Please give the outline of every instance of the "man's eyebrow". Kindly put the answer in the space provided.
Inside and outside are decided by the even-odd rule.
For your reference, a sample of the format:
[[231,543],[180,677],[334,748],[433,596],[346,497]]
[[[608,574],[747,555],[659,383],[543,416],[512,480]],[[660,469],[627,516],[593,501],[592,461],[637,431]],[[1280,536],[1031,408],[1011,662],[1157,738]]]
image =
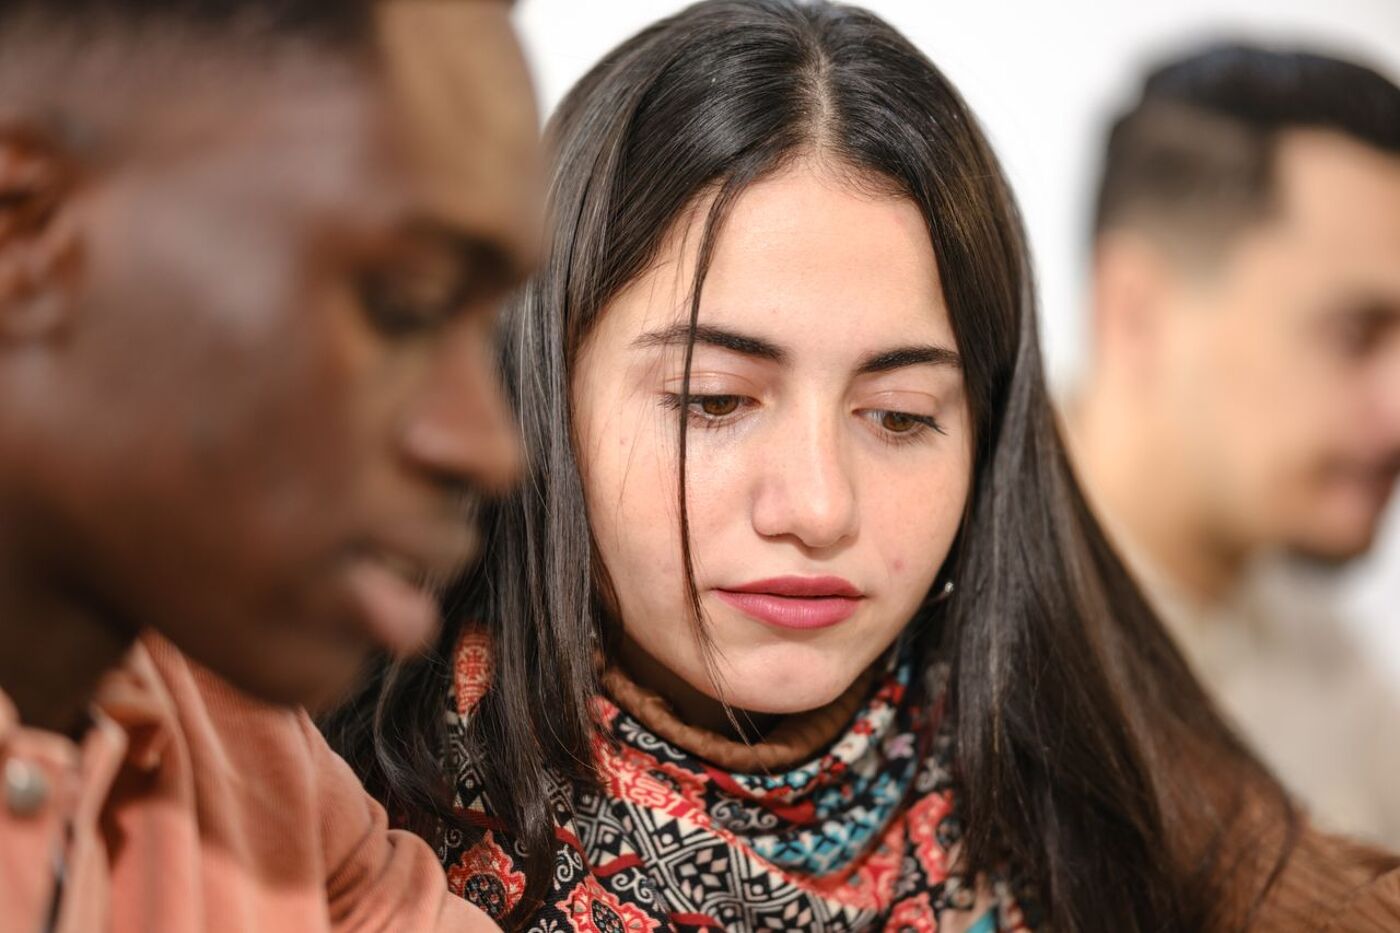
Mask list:
[[959,354],[949,348],[933,345],[910,345],[876,352],[864,358],[856,369],[857,375],[877,374],[916,365],[931,365],[961,368],[962,362]]
[[474,281],[478,288],[507,289],[520,284],[528,273],[517,256],[504,244],[497,240],[474,232],[460,231],[444,231],[444,241],[451,250],[465,279]]
[[[758,359],[779,363],[785,362],[789,356],[785,350],[766,340],[710,325],[698,324],[694,331],[696,343],[715,347]],[[645,333],[633,341],[633,346],[644,348],[661,348],[686,345],[690,338],[690,327],[685,324],[678,324],[666,329]]]
[[1350,301],[1343,305],[1343,315],[1354,318],[1362,318],[1373,321],[1384,322],[1400,317],[1400,303],[1391,298],[1366,296],[1362,298]]

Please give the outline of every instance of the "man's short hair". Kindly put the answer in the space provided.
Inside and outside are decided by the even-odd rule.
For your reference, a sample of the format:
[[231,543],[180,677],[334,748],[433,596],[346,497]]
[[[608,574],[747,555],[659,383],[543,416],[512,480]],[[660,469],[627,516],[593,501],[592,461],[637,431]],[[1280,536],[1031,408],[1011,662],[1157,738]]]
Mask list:
[[354,44],[363,41],[368,32],[372,0],[59,0],[0,0],[0,31],[17,24],[62,27],[65,31],[96,36],[106,31],[167,26],[194,28],[205,34],[227,29],[243,37],[250,33],[235,26],[255,25],[257,34],[268,37],[299,38],[330,44]]
[[1400,155],[1400,87],[1367,66],[1306,51],[1279,51],[1237,44],[1221,44],[1163,64],[1147,75],[1138,100],[1112,123],[1097,198],[1094,235],[1128,227],[1162,238],[1193,255],[1211,255],[1240,229],[1269,215],[1274,205],[1274,163],[1280,136],[1288,130],[1330,130],[1388,153]]
[[373,53],[375,0],[0,0],[0,120],[41,136],[84,159],[99,162],[128,147],[137,136],[133,116],[161,113],[164,98],[188,81],[219,83],[217,64],[237,61],[257,71],[265,60],[268,74],[283,74],[285,66],[305,64],[313,50],[349,60]]

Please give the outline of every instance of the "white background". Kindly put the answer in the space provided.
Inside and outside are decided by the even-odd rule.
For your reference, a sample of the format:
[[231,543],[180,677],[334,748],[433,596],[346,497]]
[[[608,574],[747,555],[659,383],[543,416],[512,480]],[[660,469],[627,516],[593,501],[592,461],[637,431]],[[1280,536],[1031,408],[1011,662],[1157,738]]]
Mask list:
[[[1224,37],[1284,45],[1297,44],[1366,61],[1394,78],[1400,77],[1400,0],[1159,0],[1153,3],[1099,0],[866,0],[861,4],[883,16],[924,50],[961,90],[984,124],[1010,176],[1028,223],[1040,283],[1043,337],[1052,381],[1061,391],[1070,388],[1086,354],[1086,322],[1082,300],[1086,261],[1086,232],[1102,132],[1108,115],[1132,96],[1140,72],[1157,59],[1197,42]],[[516,14],[546,113],[586,70],[609,49],[645,25],[686,5],[668,0],[522,0]],[[1390,530],[1377,553],[1357,569],[1347,597],[1358,610],[1356,617],[1400,678],[1400,509],[1392,508]]]

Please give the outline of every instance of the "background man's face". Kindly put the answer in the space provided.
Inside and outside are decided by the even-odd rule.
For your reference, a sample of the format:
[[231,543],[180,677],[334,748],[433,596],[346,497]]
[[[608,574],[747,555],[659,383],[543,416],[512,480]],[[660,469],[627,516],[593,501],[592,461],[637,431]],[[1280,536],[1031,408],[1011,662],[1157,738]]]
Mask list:
[[1212,274],[1181,289],[1178,306],[1165,316],[1158,362],[1177,436],[1217,519],[1233,538],[1251,545],[1280,546],[1331,560],[1354,556],[1369,547],[1400,470],[1400,160],[1331,133],[1295,132],[1284,137],[1277,156],[1278,215],[1237,238]]
[[404,118],[421,116],[404,86],[334,61],[303,61],[282,73],[230,75],[226,93],[170,89],[161,145],[97,180],[81,196],[82,256],[73,326],[61,346],[46,350],[47,368],[12,379],[40,425],[30,495],[44,504],[35,521],[56,579],[131,626],[152,626],[242,688],[274,701],[318,704],[347,687],[373,645],[411,651],[431,637],[437,613],[421,582],[453,576],[474,547],[469,516],[471,496],[510,483],[519,455],[496,379],[490,343],[497,302],[528,261],[535,123],[532,99],[502,3],[481,3],[479,24],[452,53],[491,66],[490,79],[441,88],[458,137],[478,142],[448,160]]

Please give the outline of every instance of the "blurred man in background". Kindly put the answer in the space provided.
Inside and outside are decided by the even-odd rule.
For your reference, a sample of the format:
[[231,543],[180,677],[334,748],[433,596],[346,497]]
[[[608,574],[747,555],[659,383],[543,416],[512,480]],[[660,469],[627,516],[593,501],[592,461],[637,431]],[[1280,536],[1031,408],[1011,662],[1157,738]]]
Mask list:
[[441,866],[422,839],[396,832],[297,706],[326,704],[349,688],[373,648],[410,653],[434,636],[438,615],[429,582],[449,580],[473,551],[470,500],[513,481],[519,452],[491,361],[496,300],[527,270],[534,251],[536,114],[505,2],[498,0],[240,0],[9,0],[0,7],[0,788],[0,930],[162,932],[495,929],[494,924],[447,890]]
[[1149,74],[1139,99],[1112,125],[1097,204],[1093,289],[1095,349],[1092,371],[1070,419],[1078,464],[1095,505],[1207,687],[1241,731],[1323,824],[1400,846],[1400,703],[1298,565],[1340,565],[1370,549],[1400,473],[1400,88],[1367,67],[1312,54],[1225,45],[1177,60]]

